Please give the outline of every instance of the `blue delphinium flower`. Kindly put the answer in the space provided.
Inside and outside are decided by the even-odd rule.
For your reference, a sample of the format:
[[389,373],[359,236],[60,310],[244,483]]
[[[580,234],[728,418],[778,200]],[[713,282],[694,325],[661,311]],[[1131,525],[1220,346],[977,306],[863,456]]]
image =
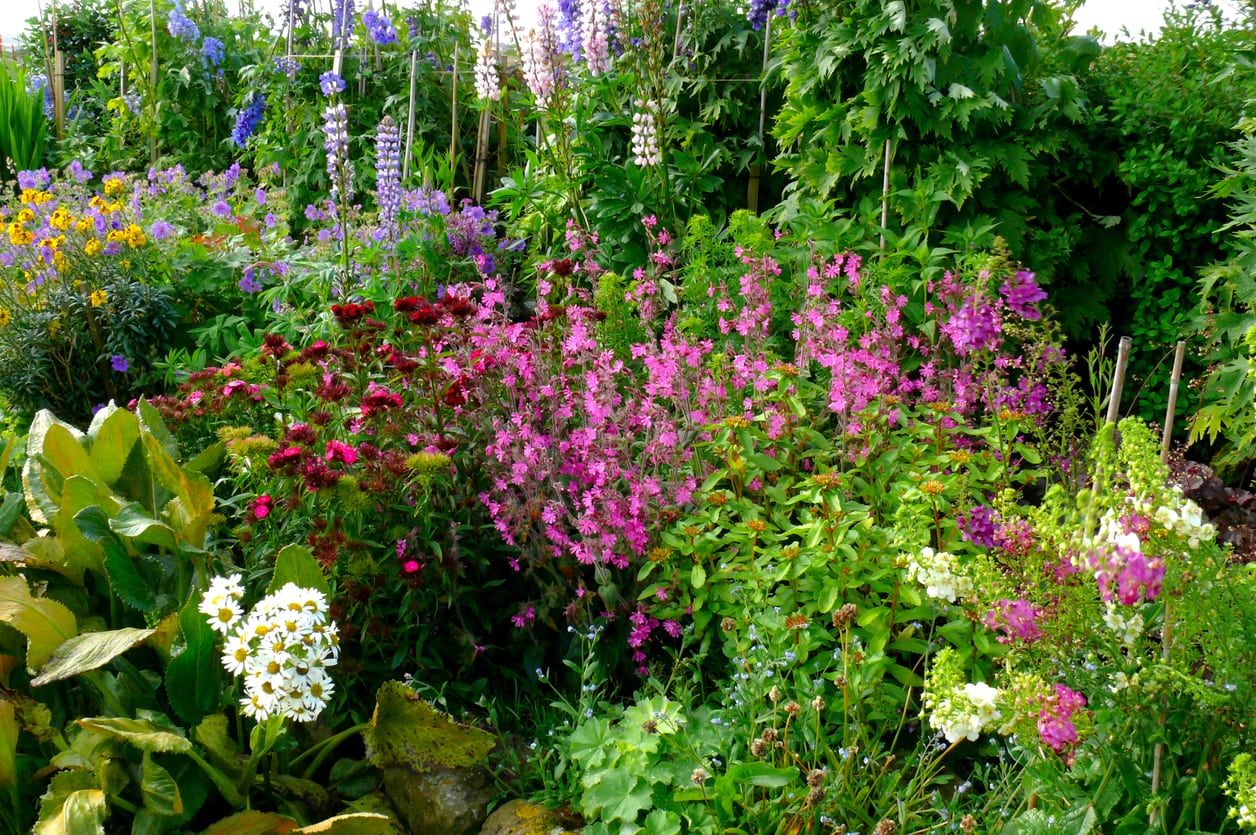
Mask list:
[[332,7],[332,42],[333,48],[345,48],[348,44],[352,32],[354,16],[354,0],[333,0]]
[[218,68],[222,63],[224,58],[225,50],[223,42],[218,38],[210,36],[206,36],[202,42],[201,47],[202,63],[207,67],[211,67]]
[[346,85],[342,77],[332,71],[328,71],[319,76],[320,88],[324,95],[330,96],[343,91]]
[[196,23],[185,14],[181,0],[176,0],[167,18],[167,30],[174,37],[190,42],[196,42],[200,37],[200,31]]
[[398,42],[398,36],[390,20],[382,13],[369,8],[363,15],[363,22],[370,38],[380,45],[387,45]]
[[232,134],[232,141],[236,146],[241,148],[245,147],[247,140],[254,134],[262,119],[266,108],[265,98],[259,93],[254,93],[250,103],[238,113],[235,127]]

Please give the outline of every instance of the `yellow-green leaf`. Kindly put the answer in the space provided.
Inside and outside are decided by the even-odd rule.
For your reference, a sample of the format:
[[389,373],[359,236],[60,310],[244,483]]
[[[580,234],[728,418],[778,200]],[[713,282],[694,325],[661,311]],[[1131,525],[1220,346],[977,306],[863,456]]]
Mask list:
[[293,833],[297,828],[298,824],[290,818],[268,812],[254,811],[244,811],[221,820],[207,828],[201,835],[270,835],[274,833]]
[[346,813],[295,830],[294,835],[388,835],[392,832],[390,820],[387,816],[373,813]]
[[127,458],[139,437],[139,421],[133,412],[111,405],[98,413],[88,433],[92,440],[90,458],[104,484],[113,485],[122,474]]
[[174,816],[182,814],[184,807],[177,783],[168,771],[153,760],[151,754],[146,751],[143,756],[143,762],[141,772],[141,790],[145,807],[155,814],[161,816]]
[[121,717],[95,717],[79,719],[78,723],[83,729],[118,739],[144,751],[155,753],[166,752],[185,753],[192,749],[192,743],[181,733],[171,727],[164,727],[150,720],[141,718],[137,719]]
[[102,632],[86,633],[67,640],[59,646],[31,682],[32,686],[40,686],[101,667],[155,633],[155,629],[124,628]]
[[0,621],[8,624],[24,634],[28,639],[27,666],[33,669],[43,665],[64,642],[75,636],[77,629],[75,617],[64,605],[49,599],[31,597],[25,578],[18,576],[0,577]]
[[16,753],[20,728],[15,714],[14,703],[6,699],[0,699],[0,788],[11,788],[17,784],[17,772]]
[[45,794],[41,797],[39,818],[32,830],[33,835],[104,835],[103,821],[109,811],[105,795],[89,771],[61,771],[54,775]]

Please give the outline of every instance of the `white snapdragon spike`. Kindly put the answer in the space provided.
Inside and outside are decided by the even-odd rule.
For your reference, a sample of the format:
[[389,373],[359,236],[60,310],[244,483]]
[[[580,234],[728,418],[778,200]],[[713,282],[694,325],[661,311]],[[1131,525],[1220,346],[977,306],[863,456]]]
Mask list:
[[[227,635],[222,656],[223,666],[234,676],[242,677],[245,694],[240,703],[243,713],[260,721],[275,715],[304,722],[314,720],[326,706],[335,688],[327,669],[339,663],[339,634],[335,623],[328,619],[326,595],[316,589],[299,587],[290,583],[259,601],[246,616],[240,613],[239,594],[229,596],[223,589],[239,589],[239,575],[234,575],[234,585],[215,580],[200,606],[218,630]],[[235,606],[235,615],[229,628],[221,629],[214,621],[226,622],[221,613],[229,603]]]
[[960,598],[972,595],[974,588],[972,579],[961,573],[957,559],[954,555],[944,551],[936,551],[930,547],[926,547],[920,553],[909,558],[906,568],[907,577],[923,586],[928,596],[937,599],[953,602]]
[[984,683],[978,682],[965,684],[950,697],[940,700],[929,717],[930,726],[944,734],[948,742],[953,744],[963,739],[976,741],[981,735],[996,728],[1002,718],[1002,713],[997,704],[1002,692]]
[[659,137],[658,105],[655,101],[638,99],[632,119],[631,146],[634,164],[643,167],[662,165],[662,152]]
[[1127,647],[1132,647],[1143,633],[1145,626],[1145,622],[1141,613],[1135,610],[1126,613],[1113,601],[1106,601],[1103,619],[1104,624],[1119,637]]
[[494,102],[500,100],[501,90],[497,58],[490,38],[485,38],[480,45],[475,70],[475,83],[477,94],[482,100]]
[[1217,535],[1216,527],[1204,520],[1202,509],[1195,503],[1181,494],[1180,490],[1175,490],[1173,500],[1157,508],[1154,515],[1155,521],[1170,532],[1186,540],[1190,548],[1198,548],[1202,543],[1214,541]]

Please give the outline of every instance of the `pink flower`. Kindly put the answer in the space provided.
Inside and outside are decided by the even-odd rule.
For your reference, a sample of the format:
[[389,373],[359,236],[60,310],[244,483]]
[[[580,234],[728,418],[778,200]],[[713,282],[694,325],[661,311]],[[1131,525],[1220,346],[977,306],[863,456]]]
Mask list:
[[340,462],[346,465],[352,465],[358,460],[358,452],[354,447],[339,440],[331,440],[327,442],[324,459],[328,462]]
[[266,518],[271,513],[273,499],[267,494],[262,494],[254,499],[250,506],[251,513],[259,521]]

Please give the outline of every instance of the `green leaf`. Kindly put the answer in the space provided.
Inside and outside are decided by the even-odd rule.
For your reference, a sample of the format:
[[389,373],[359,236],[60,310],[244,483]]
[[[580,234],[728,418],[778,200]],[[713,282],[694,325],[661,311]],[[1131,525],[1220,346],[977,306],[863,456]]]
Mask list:
[[587,786],[581,798],[581,811],[594,820],[618,820],[627,823],[635,823],[640,812],[652,806],[651,785],[627,769],[617,767],[590,775],[595,781],[591,786]]
[[699,563],[695,563],[692,568],[690,581],[693,588],[700,589],[705,585],[707,578],[706,572],[703,566]]
[[11,788],[17,785],[18,776],[16,756],[20,727],[15,714],[14,703],[6,699],[0,699],[0,788]]
[[762,763],[742,763],[732,767],[727,771],[726,776],[733,781],[768,788],[783,788],[798,779],[799,775],[798,769],[793,767],[777,767]]
[[152,545],[172,551],[178,547],[174,532],[165,524],[146,515],[142,507],[137,503],[132,503],[123,507],[115,517],[109,520],[110,529],[119,535],[144,544]]
[[[86,730],[114,738],[129,744],[145,752],[154,753],[170,752],[183,753],[192,750],[192,744],[181,731],[167,721],[160,723],[151,718],[95,717],[78,719],[78,725]],[[148,711],[140,711],[141,716],[154,716]]]
[[104,632],[87,633],[68,639],[58,647],[36,677],[30,682],[34,686],[40,686],[101,667],[154,634],[156,629],[123,628]]
[[39,818],[32,830],[33,835],[104,835],[103,822],[109,810],[105,795],[89,771],[60,771],[53,776],[48,788],[41,799]]
[[169,772],[154,761],[151,754],[145,750],[141,772],[141,791],[145,808],[159,816],[174,816],[183,814],[183,802],[177,784]]
[[197,607],[194,596],[179,614],[180,626],[184,644],[183,650],[173,657],[167,668],[165,680],[167,696],[175,713],[189,726],[199,725],[206,716],[218,708],[222,685],[215,633]]
[[292,833],[297,829],[297,823],[290,818],[272,813],[257,811],[245,811],[220,820],[206,829],[201,835],[271,835],[271,833]]
[[290,581],[303,588],[313,588],[328,595],[329,585],[321,567],[307,547],[296,545],[287,545],[277,555],[273,576],[267,590],[268,595],[277,591]]
[[129,455],[139,438],[139,422],[134,413],[111,404],[95,416],[87,435],[92,439],[90,458],[101,480],[106,484],[112,485],[120,478]]
[[[23,490],[32,522],[46,526],[57,512],[60,499],[60,484],[65,476],[45,472],[46,468],[41,457],[47,434],[52,427],[63,427],[73,436],[77,430],[60,421],[47,409],[38,412],[32,422],[27,437],[27,457],[23,467],[22,478]],[[50,485],[48,481],[56,481],[56,488]]]
[[62,604],[46,598],[32,598],[25,580],[19,576],[0,577],[0,622],[6,623],[19,631],[27,637],[27,667],[37,668],[46,662],[63,643],[74,637],[78,631],[74,615]]

